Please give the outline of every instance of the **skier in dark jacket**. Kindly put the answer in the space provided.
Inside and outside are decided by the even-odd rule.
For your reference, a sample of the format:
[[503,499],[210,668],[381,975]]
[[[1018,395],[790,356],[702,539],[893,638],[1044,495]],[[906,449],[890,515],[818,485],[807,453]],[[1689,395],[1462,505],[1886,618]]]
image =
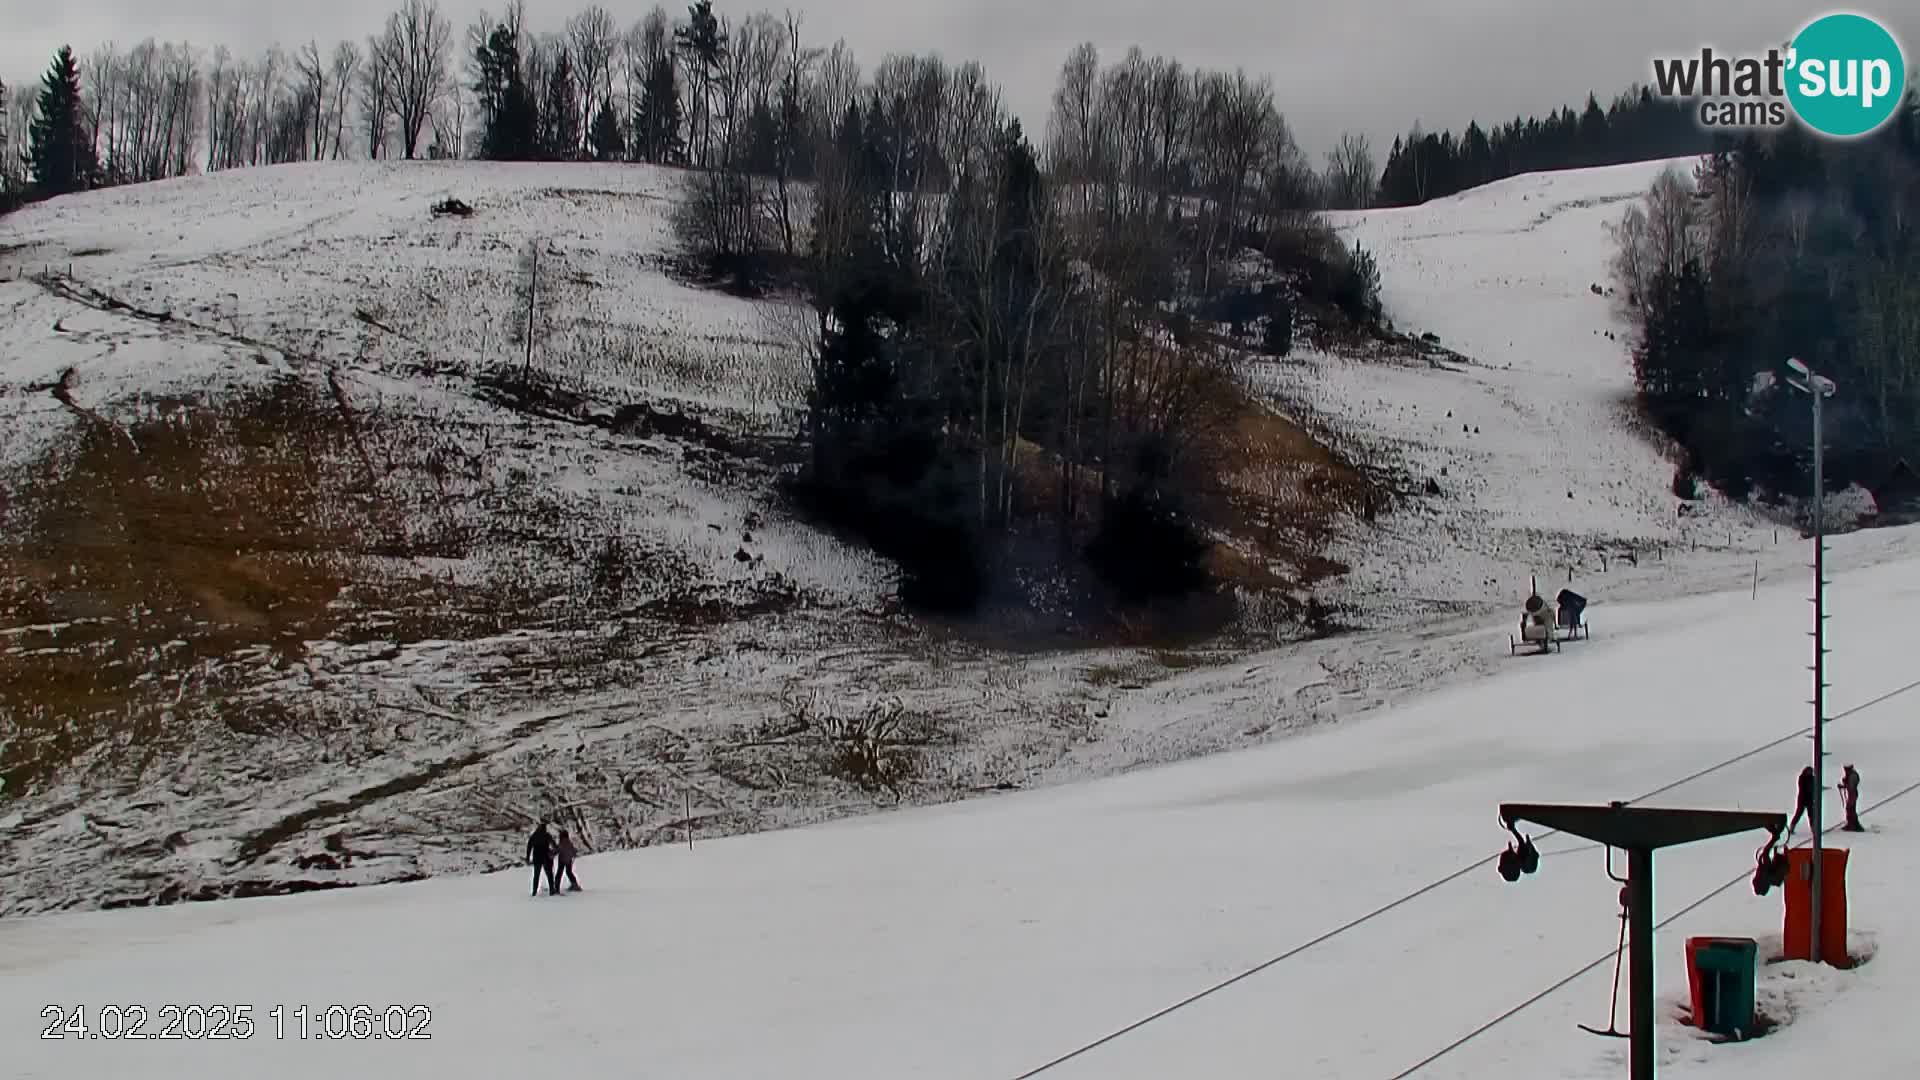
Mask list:
[[1812,814],[1815,814],[1820,795],[1820,789],[1812,766],[1805,766],[1798,777],[1798,791],[1796,808],[1787,832],[1790,837],[1794,832],[1803,816],[1808,816],[1811,825]]
[[554,842],[546,823],[542,821],[530,836],[527,851],[528,858],[533,867],[532,895],[537,897],[542,873],[546,875],[550,895],[557,895],[559,891],[555,873],[554,859],[555,849]]
[[563,828],[559,830],[556,848],[558,863],[559,875],[565,878],[569,883],[568,891],[573,892],[581,891],[581,887],[574,876],[573,865],[576,853],[576,849],[568,831]]

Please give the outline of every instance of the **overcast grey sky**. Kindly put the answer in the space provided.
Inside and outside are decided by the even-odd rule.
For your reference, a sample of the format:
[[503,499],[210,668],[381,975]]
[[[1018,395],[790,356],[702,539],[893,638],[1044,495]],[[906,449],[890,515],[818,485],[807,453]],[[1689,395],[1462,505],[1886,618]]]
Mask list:
[[[1746,51],[1778,42],[1827,7],[1786,0],[1170,0],[792,0],[813,39],[845,39],[868,70],[887,51],[937,51],[948,58],[981,60],[1036,137],[1041,133],[1054,80],[1070,47],[1087,40],[1115,60],[1132,45],[1198,65],[1272,75],[1280,104],[1303,147],[1317,158],[1345,129],[1366,132],[1382,159],[1393,138],[1417,120],[1429,129],[1457,129],[1476,117],[1484,123],[1582,102],[1590,89],[1605,99],[1634,81],[1649,81],[1652,56],[1694,53],[1705,44]],[[148,36],[252,52],[270,45],[364,37],[378,28],[393,0],[0,0],[0,75],[15,84],[37,76],[60,43],[71,43],[83,59],[105,40],[128,46]],[[1920,3],[1877,0],[1857,10],[1893,28],[1913,65],[1920,64]],[[556,29],[590,0],[529,0],[535,29]],[[458,29],[483,8],[499,12],[504,0],[440,0]],[[786,7],[785,0],[718,0],[715,7],[730,15]],[[652,7],[651,0],[599,0],[625,25]]]

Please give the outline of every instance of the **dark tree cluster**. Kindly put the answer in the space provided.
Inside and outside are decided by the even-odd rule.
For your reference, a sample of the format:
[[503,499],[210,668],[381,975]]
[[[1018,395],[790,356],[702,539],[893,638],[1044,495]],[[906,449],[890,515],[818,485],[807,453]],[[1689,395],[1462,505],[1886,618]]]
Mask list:
[[1684,102],[1656,97],[1648,87],[1635,87],[1604,108],[1592,94],[1580,113],[1566,106],[1545,117],[1517,118],[1488,130],[1473,122],[1462,132],[1421,133],[1418,129],[1393,143],[1380,178],[1377,202],[1385,207],[1414,205],[1522,173],[1609,165],[1701,154],[1713,150],[1717,138],[1697,124],[1693,109]]
[[[901,562],[910,601],[965,610],[1036,569],[1121,607],[1157,604],[1206,590],[1212,546],[1201,507],[1240,451],[1222,441],[1242,403],[1232,364],[1239,350],[1290,351],[1295,307],[1287,291],[1235,286],[1227,267],[1249,249],[1264,250],[1286,269],[1315,269],[1304,288],[1350,304],[1357,322],[1378,317],[1378,275],[1368,254],[1350,251],[1310,212],[1320,202],[1319,178],[1296,151],[1267,82],[1132,52],[1105,68],[1091,46],[1077,47],[1063,66],[1045,141],[1031,142],[974,63],[951,68],[936,57],[887,57],[869,78],[836,93],[832,123],[813,122],[814,204],[805,267],[813,373],[804,492],[812,504]],[[1237,343],[1200,328],[1215,320],[1239,329]]]
[[1765,136],[1749,136],[1702,159],[1692,178],[1668,173],[1617,226],[1616,285],[1636,319],[1636,378],[1647,415],[1678,442],[1684,456],[1675,491],[1692,491],[1694,474],[1736,498],[1802,495],[1811,485],[1810,402],[1784,384],[1786,360],[1796,357],[1836,381],[1841,391],[1825,403],[1826,480],[1834,490],[1856,483],[1877,493],[1903,462],[1920,461],[1920,99],[1910,98],[1898,119],[1868,138],[1846,143],[1820,140],[1793,127]]
[[[1057,210],[1057,191],[1018,122],[993,109],[976,116],[979,143],[949,160],[914,152],[915,135],[889,124],[885,99],[873,95],[845,112],[827,155],[813,223],[810,294],[819,332],[809,410],[812,459],[803,484],[814,503],[902,564],[909,603],[963,611],[989,598],[1020,535],[1040,518],[1029,509],[1040,488],[1055,486],[1059,503],[1047,507],[1066,553],[1074,553],[1083,537],[1074,526],[1076,489],[1098,474],[1106,481],[1082,555],[1120,603],[1139,604],[1191,591],[1207,581],[1202,561],[1209,545],[1174,499],[1180,420],[1157,432],[1127,421],[1106,436],[1126,462],[1102,469],[1091,437],[1115,403],[1102,398],[1099,384],[1113,379],[1080,333],[1097,322],[1100,297],[1073,276],[1071,222]],[[1193,350],[1165,375],[1196,396],[1207,376],[1224,374]],[[902,191],[923,188],[952,161],[944,205],[898,199]]]
[[434,0],[401,0],[380,33],[367,37],[364,49],[350,40],[339,42],[329,55],[313,40],[290,54],[276,44],[254,61],[240,61],[224,45],[208,51],[183,43],[143,42],[124,52],[112,44],[99,47],[84,64],[69,45],[59,49],[36,97],[0,96],[0,144],[0,202],[52,197],[96,187],[154,181],[205,171],[345,157],[357,150],[368,158],[457,155],[463,138],[464,103],[447,71],[452,29]]
[[528,80],[530,76],[521,56],[521,44],[517,31],[502,23],[493,29],[484,45],[477,46],[473,57],[478,76],[474,88],[483,115],[480,156],[493,160],[535,160],[543,151],[540,128],[542,111]]
[[799,128],[813,118],[805,103],[806,74],[821,52],[801,47],[797,19],[784,22],[762,13],[736,24],[714,10],[711,0],[696,0],[679,21],[659,7],[622,35],[615,32],[609,15],[596,7],[570,21],[566,35],[537,35],[525,28],[525,9],[517,4],[503,20],[470,29],[472,88],[481,105],[479,155],[493,160],[616,161],[740,168],[767,176],[779,172],[787,148],[806,145]]

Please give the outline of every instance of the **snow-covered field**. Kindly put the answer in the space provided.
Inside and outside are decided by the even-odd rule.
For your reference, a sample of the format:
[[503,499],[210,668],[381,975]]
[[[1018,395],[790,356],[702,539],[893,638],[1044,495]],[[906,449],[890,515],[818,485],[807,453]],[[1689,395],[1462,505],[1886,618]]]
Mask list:
[[[881,610],[892,574],[876,559],[787,517],[768,488],[804,375],[778,307],[691,288],[665,272],[673,173],[645,167],[417,163],[288,165],[97,192],[27,208],[0,225],[0,529],[30,481],[86,489],[103,461],[135,479],[66,508],[68,531],[28,567],[61,579],[44,612],[0,612],[1,672],[142,665],[135,689],[167,711],[157,730],[71,715],[0,685],[0,741],[18,758],[61,762],[12,785],[0,807],[0,915],[202,896],[249,888],[363,883],[490,869],[508,859],[529,815],[564,806],[581,814],[596,848],[640,847],[682,837],[690,810],[702,838],[821,821],[882,807],[1049,785],[1273,742],[1505,669],[1508,614],[1532,574],[1548,589],[1572,580],[1604,640],[1633,601],[1802,580],[1805,545],[1726,506],[1678,518],[1667,463],[1626,420],[1627,358],[1593,282],[1603,281],[1609,221],[1660,165],[1519,177],[1417,209],[1338,216],[1381,259],[1388,309],[1402,330],[1429,330],[1473,362],[1453,371],[1303,354],[1252,374],[1381,463],[1440,487],[1369,524],[1351,521],[1336,554],[1353,568],[1334,593],[1364,632],[1270,651],[1004,653],[937,640]],[[212,559],[227,540],[260,542],[253,500],[331,531],[290,560],[298,619],[254,611],[278,635],[229,652],[204,644],[204,622],[155,620],[134,577],[102,602],[85,578],[108,564],[67,563],[96,549],[95,516],[125,549],[167,548],[168,565],[205,575],[182,608],[225,613],[286,565]],[[536,240],[573,316],[534,361],[555,386],[587,403],[574,410],[509,408],[488,378],[525,360],[509,339],[518,252]],[[892,701],[902,710],[917,774],[898,798],[821,779],[822,726],[796,730],[797,715],[844,720]],[[150,509],[143,463],[171,454],[193,463],[161,509],[209,533],[182,555]],[[209,414],[247,444],[289,444],[272,486],[205,449]],[[1851,538],[1859,565],[1911,555],[1906,533]],[[324,455],[332,482],[302,487],[302,438]],[[473,217],[434,217],[429,206],[450,195],[473,204]],[[225,418],[222,403],[265,398],[277,408]]]
[[[1494,820],[1499,802],[1641,800],[1643,805],[1785,810],[1806,751],[1804,582],[1650,604],[1609,606],[1605,633],[1550,657],[1347,724],[1251,750],[1090,783],[768,834],[584,858],[579,895],[529,898],[524,870],[330,894],[0,921],[0,1005],[9,1075],[195,1077],[569,1073],[687,1077],[1017,1077],[1283,953],[1266,969],[1046,1071],[1045,1076],[1393,1078],[1611,952],[1618,923],[1601,849],[1545,836],[1540,873],[1508,886],[1487,862],[1507,839]],[[1849,921],[1865,965],[1847,974],[1788,962],[1763,967],[1760,999],[1777,1030],[1747,1045],[1713,1045],[1677,1022],[1687,935],[1778,935],[1782,894],[1757,899],[1746,883],[1761,836],[1738,836],[1662,853],[1657,870],[1662,1076],[1785,1080],[1822,1067],[1873,1080],[1911,1077],[1915,1058],[1900,1026],[1920,985],[1911,897],[1919,877],[1920,758],[1910,723],[1920,692],[1884,697],[1915,682],[1906,613],[1920,594],[1920,558],[1837,572],[1831,591],[1832,762],[1860,765],[1871,833],[1833,836],[1851,850]],[[1498,1080],[1619,1076],[1625,1047],[1575,1030],[1606,1021],[1612,964],[1604,962],[1410,1075]],[[252,1035],[219,1042],[40,1037],[79,1011],[84,1031],[145,1017],[143,1033],[204,1032],[200,1010],[249,1006]],[[1859,563],[1853,540],[1835,544],[1837,567]],[[372,1040],[391,1026],[430,1039]]]

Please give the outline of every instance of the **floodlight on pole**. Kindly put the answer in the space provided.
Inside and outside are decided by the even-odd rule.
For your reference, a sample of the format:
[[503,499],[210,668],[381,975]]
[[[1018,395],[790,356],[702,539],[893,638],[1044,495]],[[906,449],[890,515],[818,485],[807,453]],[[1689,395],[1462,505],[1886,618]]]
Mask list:
[[1821,947],[1823,858],[1822,847],[1824,788],[1824,627],[1824,496],[1822,402],[1837,391],[1836,383],[1812,370],[1798,358],[1789,358],[1786,366],[1801,377],[1801,381],[1788,380],[1791,387],[1810,396],[1812,407],[1813,475],[1814,594],[1813,665],[1813,763],[1815,796],[1807,811],[1812,832],[1811,896],[1810,913],[1813,925],[1810,960],[1821,963]]

